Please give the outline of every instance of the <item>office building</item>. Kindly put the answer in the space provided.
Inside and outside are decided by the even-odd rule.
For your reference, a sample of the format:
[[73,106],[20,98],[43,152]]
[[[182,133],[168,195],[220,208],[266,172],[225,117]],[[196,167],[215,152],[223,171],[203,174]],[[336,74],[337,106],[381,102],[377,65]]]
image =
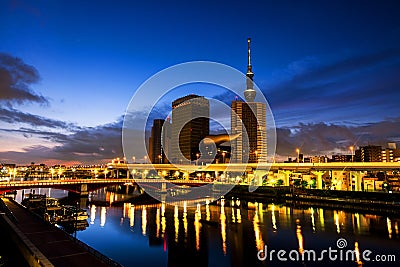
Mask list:
[[168,163],[167,156],[169,152],[169,146],[171,135],[171,125],[169,119],[165,120],[161,119],[154,119],[151,131],[151,135],[149,139],[149,158],[152,163],[157,164]]
[[361,146],[358,150],[357,149],[355,154],[356,160],[356,161],[365,162],[381,162],[382,160],[382,148],[381,146],[377,146],[369,145],[367,146]]
[[172,121],[171,144],[171,153],[169,157],[173,163],[178,163],[187,164],[198,159],[200,157],[199,142],[209,134],[209,101],[204,97],[192,94],[173,101],[172,106]]

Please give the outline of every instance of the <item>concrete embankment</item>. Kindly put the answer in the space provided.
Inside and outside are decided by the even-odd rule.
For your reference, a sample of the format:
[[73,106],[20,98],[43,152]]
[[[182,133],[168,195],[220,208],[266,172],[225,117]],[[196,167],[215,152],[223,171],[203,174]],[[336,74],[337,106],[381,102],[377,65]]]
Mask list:
[[1,228],[5,230],[24,258],[27,263],[31,266],[36,267],[49,267],[54,266],[43,254],[22,232],[15,224],[19,222],[14,215],[10,212],[6,206],[5,208],[4,202],[0,199],[2,208],[4,212],[0,214],[0,222]]
[[59,267],[86,266],[122,266],[90,247],[75,239],[60,229],[46,222],[14,201],[3,198],[6,208],[3,207],[4,214],[0,217],[0,223],[14,236],[13,240],[30,266],[55,266]]

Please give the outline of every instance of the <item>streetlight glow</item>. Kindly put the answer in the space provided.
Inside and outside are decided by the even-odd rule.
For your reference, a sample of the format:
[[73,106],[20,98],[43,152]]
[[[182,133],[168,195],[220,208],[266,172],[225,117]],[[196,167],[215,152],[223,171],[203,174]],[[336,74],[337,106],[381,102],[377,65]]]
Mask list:
[[297,161],[299,164],[300,160],[299,156],[300,152],[300,149],[298,148],[297,147],[296,151],[298,155],[297,157]]
[[349,148],[351,152],[351,162],[355,161],[354,160],[354,153],[353,155],[354,150],[354,146],[350,146]]

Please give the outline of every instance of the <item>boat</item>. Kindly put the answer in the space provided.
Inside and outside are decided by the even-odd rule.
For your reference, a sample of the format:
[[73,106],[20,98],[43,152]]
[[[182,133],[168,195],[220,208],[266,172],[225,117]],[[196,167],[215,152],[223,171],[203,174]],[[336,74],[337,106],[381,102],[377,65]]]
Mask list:
[[88,219],[89,218],[88,214],[85,210],[77,208],[77,207],[69,205],[66,205],[62,206],[62,216],[61,221],[65,222],[68,221],[84,221]]
[[26,194],[27,197],[22,200],[21,204],[25,206],[25,207],[43,217],[44,220],[51,223],[69,222],[82,221],[86,221],[89,217],[87,212],[85,210],[74,207],[76,206],[66,205],[60,205],[58,199],[49,197],[46,197],[46,195],[32,194]]
[[24,198],[21,202],[21,204],[30,210],[35,210],[40,208],[42,204],[42,200],[46,198],[46,195],[44,194],[36,194],[28,193],[30,194],[26,194]]

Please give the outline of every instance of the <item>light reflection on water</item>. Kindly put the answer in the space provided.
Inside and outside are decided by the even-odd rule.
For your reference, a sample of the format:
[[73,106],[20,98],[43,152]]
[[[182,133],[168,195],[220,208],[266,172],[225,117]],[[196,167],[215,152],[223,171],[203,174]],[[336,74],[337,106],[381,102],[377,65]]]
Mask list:
[[[376,253],[396,254],[400,244],[398,230],[392,230],[398,228],[398,219],[379,216],[311,208],[303,210],[265,202],[228,201],[220,200],[217,204],[189,207],[170,206],[165,204],[135,205],[127,203],[120,207],[107,207],[107,224],[102,228],[96,227],[97,218],[94,219],[95,224],[77,235],[80,239],[126,266],[266,266],[320,266],[321,262],[289,262],[267,261],[261,262],[256,259],[257,251],[267,246],[271,249],[297,250],[300,254],[309,249],[320,251],[330,246],[335,250],[337,238],[344,237],[348,243],[347,249],[357,250],[357,259],[351,262],[339,262],[343,266],[359,266],[363,264],[359,258],[360,250],[369,249]],[[326,262],[327,266],[337,266],[337,262]],[[364,266],[373,266],[364,263]]]
[[[350,262],[340,262],[340,266],[376,266],[360,261],[360,253],[367,248],[375,254],[395,254],[399,261],[400,257],[397,251],[400,244],[398,225],[399,218],[314,208],[302,209],[266,202],[249,202],[242,200],[221,200],[216,203],[204,205],[178,207],[165,204],[137,205],[126,203],[114,207],[109,204],[123,198],[119,194],[107,192],[102,195],[107,201],[97,206],[93,204],[86,207],[90,216],[90,226],[76,235],[79,239],[127,267],[134,266],[321,266],[322,262],[279,262],[275,257],[272,262],[266,261],[261,262],[257,258],[257,251],[266,247],[270,250],[295,250],[301,253],[309,249],[320,251],[329,247],[336,249],[336,241],[340,238],[346,238],[348,245],[347,249],[356,250],[357,260]],[[329,266],[339,266],[338,262],[327,262],[322,263]],[[381,266],[399,266],[388,263]]]

